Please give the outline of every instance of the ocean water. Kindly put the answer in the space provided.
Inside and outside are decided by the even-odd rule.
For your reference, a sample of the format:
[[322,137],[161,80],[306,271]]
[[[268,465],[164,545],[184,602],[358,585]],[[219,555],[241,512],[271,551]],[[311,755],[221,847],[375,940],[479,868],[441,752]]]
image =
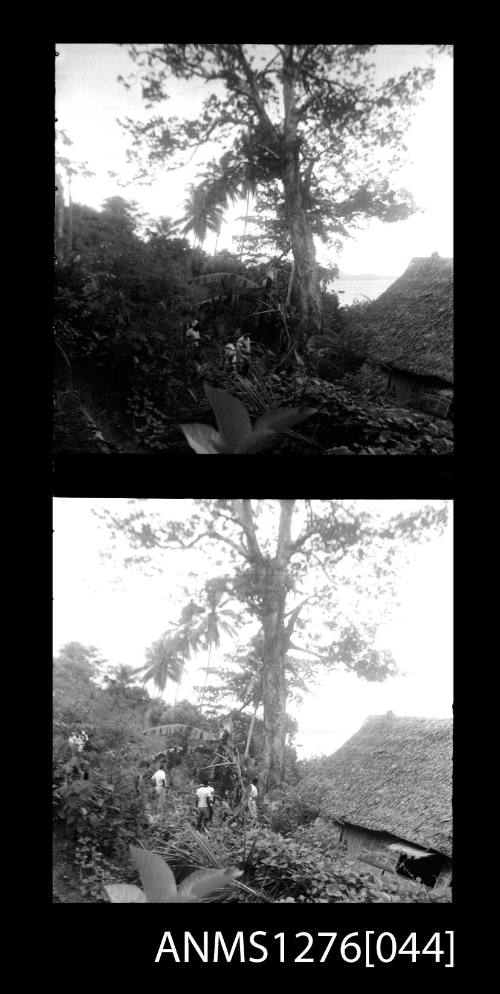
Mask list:
[[368,300],[374,300],[378,297],[394,282],[397,277],[380,277],[382,278],[371,280],[334,280],[328,287],[328,291],[339,293],[339,298],[340,306],[347,306],[352,304],[357,300],[361,302]]

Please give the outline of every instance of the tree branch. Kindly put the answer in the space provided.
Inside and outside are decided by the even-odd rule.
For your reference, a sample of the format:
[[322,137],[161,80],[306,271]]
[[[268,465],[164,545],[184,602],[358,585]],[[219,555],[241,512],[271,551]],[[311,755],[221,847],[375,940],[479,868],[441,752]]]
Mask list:
[[248,63],[241,44],[236,44],[235,49],[238,62],[242,68],[249,85],[249,92],[247,95],[255,105],[258,111],[260,119],[267,125],[270,130],[277,138],[279,137],[275,127],[268,115],[258,88],[255,74]]
[[319,659],[324,663],[325,661],[325,656],[313,650],[307,649],[303,647],[298,646],[294,643],[290,642],[289,644],[289,648],[303,653],[315,656]]
[[184,543],[178,540],[176,545],[170,542],[165,544],[161,543],[156,543],[158,548],[167,549],[190,549],[204,537],[212,538],[225,543],[232,547],[238,554],[248,560],[249,558],[247,551],[244,547],[239,545],[230,539],[212,530],[201,533],[192,542]]
[[257,540],[251,505],[251,501],[247,499],[233,500],[232,504],[235,515],[238,522],[244,530],[248,544],[248,550],[245,555],[248,561],[256,560],[262,562],[263,556]]
[[286,563],[289,559],[291,554],[290,549],[291,545],[290,541],[291,523],[296,500],[280,500],[281,509],[279,527],[276,557],[277,561],[281,563]]

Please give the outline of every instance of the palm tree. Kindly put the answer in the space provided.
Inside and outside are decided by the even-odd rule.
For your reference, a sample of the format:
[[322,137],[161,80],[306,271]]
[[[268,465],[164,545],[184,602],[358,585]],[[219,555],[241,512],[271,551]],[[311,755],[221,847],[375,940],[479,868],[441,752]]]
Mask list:
[[238,621],[238,615],[233,611],[223,606],[228,603],[229,598],[223,601],[223,591],[215,587],[208,589],[208,611],[200,626],[204,644],[208,651],[208,656],[200,709],[202,715],[210,668],[212,648],[219,648],[221,634],[228,634],[234,638],[236,631],[230,620]]
[[171,635],[168,631],[159,639],[154,642],[146,651],[146,664],[141,668],[143,685],[152,680],[158,691],[158,697],[164,693],[169,678],[178,683],[182,674],[182,662],[179,657]]
[[117,697],[121,700],[125,697],[127,688],[137,682],[138,674],[141,670],[128,665],[120,664],[112,668],[111,672],[104,677],[104,681],[109,689],[116,693]]
[[208,189],[203,184],[197,187],[191,184],[189,197],[184,202],[185,213],[182,219],[185,223],[181,230],[181,234],[193,233],[193,248],[197,243],[201,247],[206,238],[208,231],[219,232],[223,218],[223,210],[221,206],[214,202]]

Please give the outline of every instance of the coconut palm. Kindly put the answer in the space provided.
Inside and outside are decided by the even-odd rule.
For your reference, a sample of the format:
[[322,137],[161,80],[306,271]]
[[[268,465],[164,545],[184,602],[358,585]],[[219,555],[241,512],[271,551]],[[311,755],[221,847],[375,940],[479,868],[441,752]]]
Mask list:
[[128,665],[120,664],[114,667],[104,678],[107,687],[115,693],[119,699],[123,699],[126,695],[126,691],[129,686],[137,683],[138,675],[141,670]]
[[203,713],[204,702],[210,669],[212,649],[219,647],[222,634],[227,634],[234,638],[236,631],[231,621],[238,621],[238,615],[233,611],[225,607],[230,598],[223,599],[223,591],[213,586],[208,589],[208,610],[198,629],[202,635],[203,642],[208,651],[207,665],[205,669],[205,679],[200,707],[200,714]]
[[181,221],[186,221],[181,230],[182,234],[193,233],[193,246],[197,243],[201,247],[206,238],[208,231],[220,232],[223,216],[223,208],[212,200],[210,193],[204,185],[197,186],[191,185],[189,197],[184,202],[185,213]]
[[169,678],[178,683],[182,674],[182,662],[177,651],[171,634],[167,632],[159,639],[154,642],[146,651],[146,664],[141,668],[143,685],[152,680],[160,696],[164,693]]
[[238,199],[246,199],[245,223],[240,258],[243,250],[249,213],[250,197],[254,197],[257,189],[257,181],[253,165],[244,158],[239,158],[227,152],[218,163],[213,159],[201,175],[200,185],[190,187],[190,197],[184,204],[186,212],[186,224],[182,233],[192,230],[202,245],[208,230],[216,231],[216,248],[225,210]]

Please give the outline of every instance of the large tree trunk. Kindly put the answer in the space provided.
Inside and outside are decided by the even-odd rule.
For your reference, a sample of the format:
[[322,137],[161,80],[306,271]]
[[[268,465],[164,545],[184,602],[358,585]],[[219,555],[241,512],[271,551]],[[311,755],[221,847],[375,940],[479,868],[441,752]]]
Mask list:
[[263,633],[264,639],[263,662],[264,741],[264,790],[281,785],[284,777],[286,730],[286,703],[285,660],[288,641],[285,625],[285,606],[288,586],[287,581],[287,569],[291,551],[291,525],[295,500],[281,500],[280,520],[276,554],[274,560],[264,560],[264,592]]
[[264,638],[263,661],[264,743],[264,789],[269,789],[280,785],[283,781],[286,728],[286,697],[284,647],[283,639],[286,590],[283,573],[272,563],[268,563],[266,607],[263,619],[263,632]]
[[56,172],[55,218],[55,245],[57,258],[59,263],[64,263],[64,200],[63,187],[60,177]]
[[306,339],[321,332],[322,320],[320,287],[313,239],[304,205],[304,186],[300,173],[299,145],[300,141],[297,129],[299,116],[296,107],[294,84],[293,46],[285,46],[285,58],[283,72],[284,126],[283,164],[282,179],[284,192],[286,220],[290,234],[292,250],[295,266],[295,280],[299,298],[300,316],[300,337]]
[[298,154],[291,153],[284,162],[283,177],[287,222],[290,233],[292,249],[295,266],[295,283],[298,294],[300,313],[300,335],[307,339],[313,335],[321,333],[322,321],[320,287],[313,238],[302,203],[302,194],[298,158]]
[[285,661],[289,638],[289,624],[285,625],[285,605],[289,586],[288,567],[293,548],[291,537],[291,527],[295,500],[280,500],[280,513],[278,537],[275,556],[271,558],[263,554],[257,539],[251,500],[232,500],[233,517],[245,531],[246,560],[252,565],[258,616],[262,625],[263,643],[262,670],[262,690],[264,737],[264,766],[262,777],[264,791],[283,782],[284,772],[286,731],[286,700]]

